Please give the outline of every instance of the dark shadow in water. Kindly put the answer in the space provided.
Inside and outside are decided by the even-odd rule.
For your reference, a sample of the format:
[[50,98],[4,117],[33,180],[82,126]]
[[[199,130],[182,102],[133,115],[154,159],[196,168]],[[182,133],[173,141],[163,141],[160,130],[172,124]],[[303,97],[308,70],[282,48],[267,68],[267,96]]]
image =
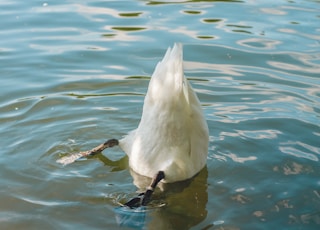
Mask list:
[[162,184],[163,193],[158,194],[164,196],[165,206],[150,214],[151,220],[147,222],[149,227],[154,226],[159,226],[159,229],[188,229],[199,224],[206,218],[207,214],[206,206],[208,201],[207,183],[208,171],[206,166],[204,169],[199,172],[196,176],[188,180],[180,182],[169,184]]
[[[148,206],[144,209],[133,210],[133,209],[122,209],[123,212],[125,210],[125,215],[117,210],[116,214],[117,220],[121,220],[123,222],[117,222],[122,226],[132,227],[133,223],[140,228],[143,226],[149,229],[187,229],[200,223],[206,218],[207,214],[206,205],[208,201],[207,184],[207,178],[208,172],[206,166],[200,173],[191,179],[185,181],[168,184],[161,183],[153,195],[153,199]],[[135,185],[142,191],[150,184],[151,179],[146,177],[141,176],[131,171]]]
[[171,4],[181,4],[197,2],[231,2],[242,3],[245,1],[241,0],[188,0],[184,1],[176,1],[178,2],[174,1],[146,1],[147,3],[145,4],[150,5],[154,5]]
[[121,17],[137,17],[141,15],[142,14],[144,13],[142,12],[131,12],[129,13],[119,13],[118,15]]
[[[200,223],[206,218],[207,214],[206,206],[208,201],[207,184],[208,171],[206,166],[197,175],[190,179],[184,181],[173,183],[160,183],[153,195],[153,199],[148,206],[135,209],[131,209],[126,207],[118,207],[114,208],[116,219],[119,225],[131,228],[164,229],[187,229]],[[95,156],[106,165],[112,167],[112,172],[119,171],[128,169],[128,157],[125,156],[114,162],[102,154],[99,154]],[[134,185],[138,188],[139,192],[143,192],[151,183],[151,178],[146,177],[139,175],[131,170]]]

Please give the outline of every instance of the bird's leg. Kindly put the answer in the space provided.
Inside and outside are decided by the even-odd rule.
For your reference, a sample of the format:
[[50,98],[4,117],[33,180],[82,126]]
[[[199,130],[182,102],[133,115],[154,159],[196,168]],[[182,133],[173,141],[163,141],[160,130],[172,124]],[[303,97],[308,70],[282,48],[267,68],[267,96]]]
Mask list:
[[159,171],[153,179],[151,184],[147,189],[143,197],[142,201],[142,205],[144,206],[148,204],[150,202],[152,193],[154,192],[154,190],[159,182],[166,177],[165,176],[165,175],[163,171]]
[[108,140],[102,144],[90,150],[72,154],[61,158],[57,160],[57,162],[62,164],[65,165],[72,163],[77,160],[83,157],[89,156],[90,155],[94,155],[98,153],[103,151],[104,149],[112,147],[119,144],[119,141],[116,139],[110,139]]
[[125,206],[127,206],[131,208],[142,206],[145,206],[150,202],[152,193],[154,192],[154,190],[159,182],[166,177],[163,171],[159,171],[156,175],[152,180],[151,184],[147,189],[145,193],[142,193],[137,196],[139,197],[136,197],[125,203]]

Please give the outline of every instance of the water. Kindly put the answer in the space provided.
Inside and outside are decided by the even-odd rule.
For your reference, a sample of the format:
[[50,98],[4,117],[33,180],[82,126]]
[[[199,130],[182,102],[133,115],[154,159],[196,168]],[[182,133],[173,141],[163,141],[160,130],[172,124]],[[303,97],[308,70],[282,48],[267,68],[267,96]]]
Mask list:
[[[320,8],[319,1],[147,1],[1,1],[0,2],[0,123],[0,173],[0,215],[1,229],[135,229],[318,229],[320,225],[320,172],[319,168],[320,150],[320,86]],[[210,143],[207,167],[192,180],[168,186],[163,192],[157,190],[153,201],[147,209],[130,210],[119,208],[119,204],[135,196],[137,191],[124,154],[119,148],[107,150],[102,154],[64,167],[56,163],[57,159],[69,153],[90,149],[110,138],[119,138],[137,126],[150,76],[156,64],[174,42],[183,42],[184,48],[185,70],[202,103],[210,131]]]

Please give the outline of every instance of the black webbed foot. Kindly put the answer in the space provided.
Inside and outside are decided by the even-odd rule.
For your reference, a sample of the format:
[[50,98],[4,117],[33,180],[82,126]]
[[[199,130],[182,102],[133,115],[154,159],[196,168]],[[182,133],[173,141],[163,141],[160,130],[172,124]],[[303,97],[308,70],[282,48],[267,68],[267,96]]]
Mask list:
[[163,171],[159,171],[155,177],[153,179],[151,184],[148,188],[145,193],[141,193],[136,197],[132,198],[131,200],[124,204],[126,206],[130,208],[136,208],[141,206],[145,206],[150,202],[152,194],[157,185],[161,180],[165,178],[165,175]]
[[119,141],[116,139],[110,139],[106,141],[103,145],[107,147],[112,147],[116,145],[119,145]]
[[140,193],[138,196],[133,198],[124,204],[126,206],[130,208],[137,208],[141,206],[142,206],[142,202],[144,193]]

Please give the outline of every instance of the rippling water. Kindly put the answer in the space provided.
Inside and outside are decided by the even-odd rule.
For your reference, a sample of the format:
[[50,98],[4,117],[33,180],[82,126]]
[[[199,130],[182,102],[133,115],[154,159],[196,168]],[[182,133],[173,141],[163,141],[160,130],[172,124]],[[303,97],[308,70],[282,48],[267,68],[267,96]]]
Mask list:
[[[71,1],[0,1],[0,67],[0,134],[1,153],[0,164],[0,215],[1,229],[106,229],[127,228],[160,229],[318,229],[320,225],[320,121],[320,1],[141,1]],[[202,103],[210,130],[210,143],[207,167],[191,180],[167,186],[163,192],[157,191],[153,202],[147,209],[127,210],[119,207],[118,203],[133,197],[137,191],[124,154],[120,149],[111,149],[97,156],[64,167],[56,163],[57,159],[69,153],[89,149],[109,138],[118,138],[135,128],[138,124],[149,79],[156,64],[174,42],[184,43],[185,70]]]

